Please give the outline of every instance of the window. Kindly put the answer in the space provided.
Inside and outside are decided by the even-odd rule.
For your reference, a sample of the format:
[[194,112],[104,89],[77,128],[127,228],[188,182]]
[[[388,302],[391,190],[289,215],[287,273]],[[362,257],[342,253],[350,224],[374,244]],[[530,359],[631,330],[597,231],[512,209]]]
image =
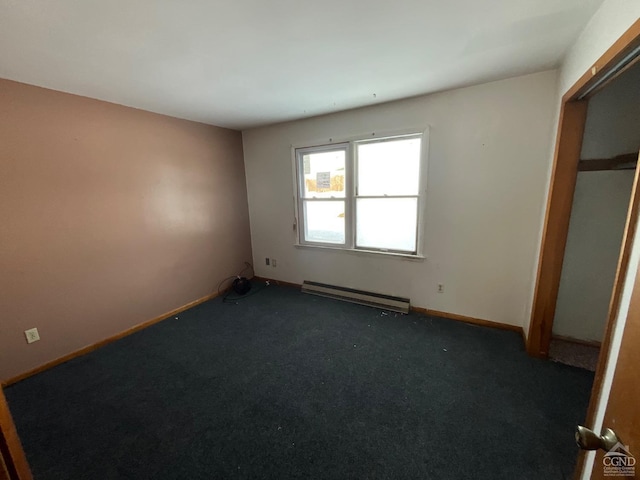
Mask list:
[[299,243],[305,245],[321,245],[338,248],[399,253],[413,255],[418,255],[418,246],[421,194],[421,182],[422,134],[412,134],[372,140],[364,140],[314,147],[296,149],[296,164],[298,191]]

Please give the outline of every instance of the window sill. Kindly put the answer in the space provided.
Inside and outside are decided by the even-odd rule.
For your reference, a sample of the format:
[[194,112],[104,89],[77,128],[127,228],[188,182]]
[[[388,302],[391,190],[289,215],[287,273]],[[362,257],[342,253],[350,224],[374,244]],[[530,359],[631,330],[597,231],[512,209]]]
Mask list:
[[332,247],[324,245],[310,245],[297,243],[293,245],[298,249],[320,250],[344,253],[348,254],[366,256],[377,256],[393,258],[398,258],[411,261],[422,262],[427,258],[422,255],[406,254],[394,252],[386,252],[373,250],[355,249],[335,247]]

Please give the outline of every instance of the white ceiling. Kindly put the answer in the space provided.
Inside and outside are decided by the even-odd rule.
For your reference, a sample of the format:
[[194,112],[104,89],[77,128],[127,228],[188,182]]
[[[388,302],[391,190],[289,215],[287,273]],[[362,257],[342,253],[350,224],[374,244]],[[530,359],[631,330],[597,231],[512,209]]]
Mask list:
[[211,124],[240,129],[358,107],[556,67],[568,48],[603,0],[183,0],[0,0],[0,77]]

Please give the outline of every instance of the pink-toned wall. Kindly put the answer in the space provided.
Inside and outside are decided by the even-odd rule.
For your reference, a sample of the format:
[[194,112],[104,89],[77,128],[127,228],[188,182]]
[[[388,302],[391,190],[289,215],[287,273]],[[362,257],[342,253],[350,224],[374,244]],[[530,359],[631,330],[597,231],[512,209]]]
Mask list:
[[[0,79],[0,382],[170,311],[215,291],[220,280],[238,272],[252,259],[241,133]],[[42,340],[28,346],[24,330],[37,326]]]

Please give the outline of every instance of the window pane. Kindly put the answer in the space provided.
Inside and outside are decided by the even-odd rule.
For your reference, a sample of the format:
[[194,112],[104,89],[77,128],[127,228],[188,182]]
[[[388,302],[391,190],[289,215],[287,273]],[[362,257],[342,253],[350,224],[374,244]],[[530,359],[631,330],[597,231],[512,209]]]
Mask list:
[[343,149],[339,150],[303,154],[300,169],[303,174],[303,196],[306,198],[329,198],[334,197],[341,198],[345,198],[345,161],[346,151]]
[[410,138],[379,142],[357,144],[358,164],[358,196],[407,195],[418,195],[419,183],[421,138]]
[[304,208],[305,227],[304,236],[304,241],[341,244],[345,244],[345,201],[304,201]]
[[356,207],[357,211],[356,246],[392,250],[404,251],[412,253],[416,251],[416,231],[418,198],[381,198],[379,199],[357,199]]

